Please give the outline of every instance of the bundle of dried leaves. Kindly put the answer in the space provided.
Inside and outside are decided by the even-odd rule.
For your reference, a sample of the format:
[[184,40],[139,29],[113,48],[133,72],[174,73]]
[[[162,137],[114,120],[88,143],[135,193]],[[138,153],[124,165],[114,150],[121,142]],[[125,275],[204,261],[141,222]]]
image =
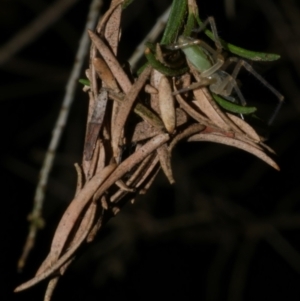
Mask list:
[[89,96],[89,111],[82,168],[77,165],[78,181],[76,195],[64,213],[56,230],[49,253],[33,279],[19,286],[15,291],[20,291],[30,287],[47,278],[51,278],[44,298],[49,301],[59,278],[75,258],[76,252],[81,245],[92,241],[97,233],[111,217],[115,216],[129,199],[132,203],[137,195],[146,193],[161,167],[171,184],[175,182],[172,174],[171,154],[174,147],[180,140],[193,141],[209,141],[233,146],[251,153],[264,161],[275,169],[279,169],[277,164],[266,154],[273,151],[263,144],[259,136],[253,128],[239,117],[222,111],[216,104],[206,88],[200,88],[187,93],[176,93],[177,90],[184,88],[200,80],[198,73],[191,65],[188,72],[177,78],[168,78],[148,65],[137,78],[133,79],[131,74],[121,67],[116,57],[120,34],[121,2],[112,1],[111,7],[99,23],[95,32],[89,31],[92,44],[90,52],[90,66],[86,73],[91,85],[85,88]]

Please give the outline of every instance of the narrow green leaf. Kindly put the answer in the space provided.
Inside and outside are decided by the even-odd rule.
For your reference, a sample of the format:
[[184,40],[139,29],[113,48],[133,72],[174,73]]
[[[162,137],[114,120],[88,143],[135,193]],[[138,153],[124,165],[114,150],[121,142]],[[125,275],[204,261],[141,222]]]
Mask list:
[[78,82],[86,86],[90,86],[90,81],[87,79],[79,79]]
[[[220,41],[224,49],[230,52],[243,58],[245,58],[254,61],[274,61],[279,59],[280,55],[276,54],[259,52],[248,50],[237,46],[227,42],[222,39],[220,39]],[[205,28],[204,32],[210,39],[214,41],[214,37],[213,34],[210,30],[206,29]],[[195,16],[199,26],[201,26],[202,22],[199,16]]]
[[179,32],[183,25],[187,11],[187,5],[186,0],[174,0],[172,4],[172,5],[169,18],[162,38],[161,40],[161,44],[164,45],[169,45],[176,42],[177,37]]
[[224,99],[213,93],[212,92],[213,99],[223,108],[229,111],[234,113],[241,114],[245,115],[254,113],[257,109],[256,107],[250,107],[238,105]]
[[194,14],[189,12],[187,20],[183,34],[183,36],[187,37],[191,36],[191,34],[193,30],[196,26],[197,24]]

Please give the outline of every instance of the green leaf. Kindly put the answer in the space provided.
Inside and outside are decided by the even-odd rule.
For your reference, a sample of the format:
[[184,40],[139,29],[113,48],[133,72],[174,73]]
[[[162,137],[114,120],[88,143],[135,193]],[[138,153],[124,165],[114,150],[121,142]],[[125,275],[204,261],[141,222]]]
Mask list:
[[[274,61],[279,59],[280,55],[276,54],[259,52],[248,50],[237,46],[227,42],[222,39],[220,39],[220,41],[224,49],[230,52],[243,58],[245,58],[254,61]],[[214,37],[212,32],[210,30],[206,29],[205,28],[204,32],[210,39],[214,41]],[[199,16],[195,16],[198,22],[199,26],[201,26],[202,22]]]
[[169,45],[176,42],[176,40],[178,36],[178,34],[184,23],[185,18],[187,11],[187,1],[185,0],[174,0],[172,4],[172,5],[169,17],[161,42],[162,45]]
[[254,113],[257,109],[256,107],[250,107],[238,105],[224,99],[213,93],[212,92],[213,99],[223,108],[230,112],[241,114],[245,115]]
[[78,82],[86,86],[90,86],[90,81],[87,79],[79,79]]

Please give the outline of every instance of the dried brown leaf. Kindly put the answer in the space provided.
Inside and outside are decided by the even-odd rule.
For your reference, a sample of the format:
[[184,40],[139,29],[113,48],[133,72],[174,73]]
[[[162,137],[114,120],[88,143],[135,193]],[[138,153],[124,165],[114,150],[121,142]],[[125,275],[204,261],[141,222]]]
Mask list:
[[91,31],[89,30],[88,32],[91,39],[93,43],[96,47],[107,64],[113,74],[114,74],[115,78],[122,89],[126,94],[130,89],[132,85],[128,77],[119,63],[115,56],[103,41],[101,38]]
[[179,141],[189,137],[190,136],[200,132],[206,129],[206,126],[201,124],[193,124],[191,125],[180,133],[179,133],[174,137],[170,143],[169,148],[170,152],[172,151],[175,146]]
[[[158,165],[159,160],[157,155],[156,153],[152,161],[151,162],[141,175],[140,179],[139,177],[137,184],[136,182],[136,186],[139,190],[140,189],[144,186],[147,185],[148,181],[150,181],[149,176],[151,176],[151,173],[153,173],[153,171]],[[142,194],[141,190],[140,193],[141,194]]]
[[148,65],[143,71],[138,78],[126,95],[123,101],[120,106],[115,120],[114,121],[114,126],[112,134],[112,139],[111,143],[113,151],[114,156],[116,159],[119,158],[120,153],[120,149],[122,134],[128,117],[131,111],[135,101],[140,91],[144,85],[150,75],[152,67]]
[[[109,8],[99,21],[99,22],[96,29],[97,33],[102,33],[105,29],[106,25],[107,26],[112,28],[107,29],[107,35],[109,39],[111,30],[114,30],[118,32],[120,27],[120,20],[113,20],[116,18],[120,18],[119,14],[120,14],[119,10],[116,15],[117,16],[111,17],[114,12],[124,1],[125,0],[112,0]],[[114,45],[115,41],[114,42],[115,37],[114,34],[112,34],[112,42]],[[110,21],[110,18],[112,18],[112,21]]]
[[105,28],[105,32],[104,34],[105,38],[108,42],[114,54],[117,55],[118,46],[120,37],[120,28],[122,9],[121,4],[125,1],[113,0],[111,2],[110,9],[113,9],[113,12],[112,12],[110,17],[106,24]]
[[[153,69],[151,74],[150,81],[151,86],[158,91],[160,80],[162,76],[162,75],[158,70],[154,69]],[[159,114],[160,112],[159,108],[158,93],[153,93],[152,95],[151,93],[150,104],[151,102],[151,107],[155,112]]]
[[[126,183],[127,186],[133,186],[133,187],[137,186],[136,184],[140,179],[143,176],[147,173],[148,168],[150,164],[153,160],[154,154],[151,154],[145,158],[138,166],[137,168],[131,176]],[[126,195],[127,193],[126,191],[119,189],[110,199],[111,202],[116,202]]]
[[81,168],[79,164],[77,163],[75,163],[74,166],[76,170],[77,176],[77,184],[76,186],[75,197],[82,188],[83,184],[83,176]]
[[102,90],[100,94],[99,93],[94,104],[93,112],[91,118],[90,122],[88,122],[87,127],[85,143],[84,150],[85,160],[89,162],[92,158],[93,153],[100,130],[101,127],[104,119],[108,97],[108,95],[107,91],[103,90]]
[[174,184],[175,182],[173,175],[171,163],[171,153],[166,144],[165,144],[158,148],[157,151],[160,163],[161,166],[163,171],[170,183],[170,184]]
[[143,140],[148,139],[155,136],[160,133],[160,130],[155,128],[155,127],[144,121],[140,122],[139,122],[135,127],[133,135],[131,141],[134,142],[142,141]]
[[106,63],[102,58],[96,57],[92,59],[92,63],[94,66],[95,70],[97,73],[99,77],[105,84],[105,86],[112,90],[119,91],[119,88],[116,81],[114,76]]
[[175,129],[176,123],[176,118],[175,109],[174,98],[172,94],[172,91],[171,86],[167,77],[163,76],[162,76],[159,83],[158,88],[158,100],[161,117],[164,123],[166,129],[169,133],[173,133]]
[[101,210],[100,214],[99,214],[96,222],[93,226],[87,237],[86,242],[89,243],[93,241],[96,235],[101,227],[103,222],[103,218],[104,210],[107,210],[108,208],[107,200],[105,194],[101,199]]
[[95,204],[91,204],[88,209],[83,220],[88,222],[83,230],[83,231],[80,238],[58,259],[54,261],[52,265],[49,266],[38,274],[32,279],[26,282],[19,286],[15,289],[15,293],[26,289],[36,284],[45,279],[57,271],[69,260],[86,238],[91,228],[93,223],[96,210],[96,206]]
[[[97,139],[95,147],[92,158],[90,161],[82,160],[83,170],[87,171],[86,172],[85,177],[86,181],[89,181],[91,178],[96,172],[97,165],[99,160],[100,148],[103,146],[101,141],[98,139]],[[104,149],[102,149],[103,153],[101,153],[101,156],[105,155],[104,154]]]
[[117,168],[107,179],[97,191],[95,194],[94,199],[95,200],[99,199],[105,191],[115,183],[119,179],[134,167],[151,153],[161,145],[169,140],[169,134],[159,134],[146,143],[133,154],[122,162]]
[[209,122],[209,121],[205,116],[198,112],[194,109],[184,100],[180,94],[177,94],[175,97],[179,104],[182,109],[192,118],[200,123],[204,123],[208,124]]
[[250,126],[250,125],[240,118],[232,114],[228,113],[226,113],[227,115],[231,120],[233,122],[251,139],[255,142],[258,143],[261,141],[260,137],[254,129],[254,128]]
[[[203,87],[202,88],[193,90],[194,95],[197,101],[197,104],[202,112],[209,118],[211,122],[220,128],[227,130],[231,129],[238,133],[243,133],[227,116],[219,107],[216,103],[212,98],[207,88]],[[192,64],[189,64],[192,73],[198,82],[201,82],[202,79],[199,73]]]
[[[150,187],[154,181],[157,175],[160,170],[160,168],[157,168],[158,164],[153,164],[153,168],[151,170],[152,174],[150,174],[146,181],[141,182],[140,185],[137,185],[141,188],[140,190],[140,194],[146,194],[147,191]],[[150,171],[150,168],[149,169]]]
[[93,195],[98,188],[103,182],[113,171],[116,167],[115,163],[105,167],[100,173],[95,175],[89,182],[87,182],[83,188],[73,200],[68,207],[61,219],[58,225],[52,241],[50,253],[49,254],[42,264],[37,273],[38,274],[42,273],[45,270],[52,266],[54,262],[56,262],[63,250],[70,233],[79,217],[87,204],[91,199]]
[[151,85],[150,84],[146,84],[145,88],[145,92],[151,94],[157,94],[158,92],[158,90]]
[[126,185],[122,179],[120,179],[116,181],[115,184],[122,190],[128,192],[134,192],[135,190],[134,188],[130,188],[130,187]]
[[250,153],[256,156],[277,170],[280,170],[279,166],[263,151],[246,142],[236,139],[218,135],[213,134],[204,134],[200,133],[194,135],[187,140],[190,141],[206,141],[219,143],[236,147],[237,148],[241,149]]
[[231,126],[227,124],[220,115],[219,112],[219,107],[216,111],[216,107],[213,105],[214,101],[210,101],[211,96],[210,95],[208,91],[204,91],[207,89],[205,88],[200,88],[202,89],[197,89],[193,90],[193,93],[195,97],[196,101],[195,103],[199,108],[209,119],[211,123],[216,125],[217,127],[222,128],[225,130],[229,130]]

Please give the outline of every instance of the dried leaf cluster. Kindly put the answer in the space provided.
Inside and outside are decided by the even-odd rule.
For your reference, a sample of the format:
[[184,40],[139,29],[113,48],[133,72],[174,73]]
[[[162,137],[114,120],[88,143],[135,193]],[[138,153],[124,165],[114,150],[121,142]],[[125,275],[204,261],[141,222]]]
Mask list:
[[90,102],[82,168],[76,165],[78,176],[78,184],[76,195],[63,215],[55,233],[49,254],[37,272],[34,278],[19,286],[15,291],[21,291],[51,276],[44,299],[49,301],[59,278],[75,258],[77,249],[83,244],[92,241],[99,230],[111,217],[116,215],[128,200],[133,201],[138,194],[144,194],[151,185],[161,167],[170,183],[174,183],[171,164],[171,154],[174,147],[180,140],[195,141],[210,141],[233,146],[253,154],[274,168],[279,169],[277,164],[266,154],[272,151],[265,145],[252,127],[239,117],[222,111],[216,104],[205,87],[183,93],[176,92],[202,80],[191,65],[189,71],[180,77],[168,78],[148,65],[135,80],[130,73],[124,70],[116,58],[120,33],[121,1],[112,1],[111,7],[99,23],[95,31],[88,31],[92,44],[90,52],[90,66],[86,73],[92,85],[84,88],[88,93]]

